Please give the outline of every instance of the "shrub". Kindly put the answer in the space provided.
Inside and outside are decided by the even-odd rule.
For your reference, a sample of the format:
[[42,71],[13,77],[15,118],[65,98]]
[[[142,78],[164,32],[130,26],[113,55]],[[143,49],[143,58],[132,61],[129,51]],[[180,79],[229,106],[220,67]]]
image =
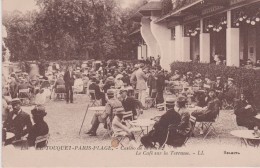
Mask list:
[[[238,67],[230,67],[223,65],[219,65],[203,63],[185,62],[173,62],[171,65],[171,69],[172,73],[176,70],[180,70],[180,73],[185,74],[189,71],[190,71],[194,74],[199,73],[201,73],[203,77],[208,76],[211,80],[215,80],[219,75],[225,81],[227,81],[227,78],[233,78],[235,83],[241,91],[247,92],[253,94],[257,101],[259,101],[260,100],[260,72],[259,70],[249,69]],[[259,102],[255,103],[259,104]]]

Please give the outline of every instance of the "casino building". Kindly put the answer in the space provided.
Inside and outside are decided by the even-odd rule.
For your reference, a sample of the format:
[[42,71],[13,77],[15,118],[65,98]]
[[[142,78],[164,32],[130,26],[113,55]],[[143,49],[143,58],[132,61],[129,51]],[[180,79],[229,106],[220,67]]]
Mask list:
[[206,63],[213,63],[215,54],[219,56],[227,66],[239,66],[245,61],[250,60],[254,63],[260,59],[260,0],[151,0],[139,9],[137,13],[133,15],[131,19],[141,24],[140,29],[135,32],[141,34],[143,41],[138,47],[138,57],[154,57],[161,56],[161,65],[169,70],[169,64],[174,61],[198,61]]

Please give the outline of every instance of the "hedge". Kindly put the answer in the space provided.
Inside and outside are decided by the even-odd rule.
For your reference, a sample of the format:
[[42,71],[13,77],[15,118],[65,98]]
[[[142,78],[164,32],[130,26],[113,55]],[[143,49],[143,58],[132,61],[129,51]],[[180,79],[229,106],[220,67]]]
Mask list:
[[[235,83],[241,91],[248,92],[253,94],[257,101],[260,100],[260,74],[260,70],[248,69],[240,67],[230,67],[223,65],[219,65],[203,63],[185,62],[173,62],[171,65],[171,69],[172,73],[176,70],[180,70],[180,73],[185,74],[189,71],[190,71],[194,74],[199,73],[201,73],[203,77],[207,76],[208,77],[212,80],[216,80],[216,77],[220,76],[225,81],[229,78],[233,78]],[[260,104],[260,101],[255,103]]]

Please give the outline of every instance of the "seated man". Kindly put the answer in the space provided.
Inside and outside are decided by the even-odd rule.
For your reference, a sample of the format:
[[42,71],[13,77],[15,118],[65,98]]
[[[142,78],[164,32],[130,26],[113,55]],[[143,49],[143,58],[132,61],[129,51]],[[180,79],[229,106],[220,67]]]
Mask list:
[[243,93],[242,93],[239,100],[235,102],[234,112],[236,116],[237,125],[239,126],[243,126],[249,129],[253,129],[256,125],[257,126],[260,128],[260,120],[255,118],[255,117],[257,114],[257,112],[250,102],[247,99]]
[[215,118],[218,114],[220,108],[219,105],[220,103],[216,96],[215,92],[214,90],[210,90],[208,94],[208,97],[206,97],[207,106],[199,110],[194,111],[191,115],[195,117],[197,117],[196,118],[198,122],[203,121],[211,120]]
[[95,113],[92,119],[92,126],[88,132],[85,134],[89,134],[91,136],[96,136],[96,132],[98,128],[100,123],[104,123],[106,124],[107,117],[111,117],[111,121],[113,119],[113,115],[114,109],[121,107],[122,107],[122,103],[114,97],[114,91],[112,90],[108,90],[107,93],[108,98],[108,102],[106,104],[105,110],[106,111],[102,112]]
[[238,90],[237,86],[234,84],[234,79],[232,78],[228,78],[228,82],[225,88],[224,89],[224,97],[226,100],[227,101],[230,103],[234,102],[234,99],[237,98]]
[[[5,144],[5,145],[9,145],[10,144],[14,141],[17,140],[21,140],[21,138],[28,134],[32,126],[32,123],[30,117],[27,113],[23,112],[21,108],[21,103],[20,99],[17,98],[13,99],[11,103],[12,105],[13,111],[9,112],[7,118],[3,125],[3,129],[7,132],[15,133],[14,134],[15,136],[9,139],[6,139]],[[4,131],[3,132],[4,134]]]
[[[48,114],[45,111],[45,107],[41,105],[37,105],[33,110],[31,110],[33,120],[35,124],[34,124],[29,132],[27,140],[28,142],[29,147],[34,146],[35,146],[35,141],[37,137],[47,135],[49,132],[49,128],[47,124],[44,120],[44,117]],[[43,147],[45,146],[45,142],[44,144],[40,144],[36,147]]]
[[153,148],[154,146],[153,142],[154,143],[158,142],[160,146],[165,142],[168,131],[168,127],[171,125],[176,125],[176,126],[180,124],[181,118],[180,114],[177,113],[174,109],[174,100],[172,99],[166,99],[166,104],[167,112],[161,116],[161,117],[159,121],[155,123],[154,127],[155,128],[151,131],[146,135],[145,135],[141,138],[141,142],[145,147],[146,148]]
[[101,102],[102,106],[105,106],[106,102],[105,95],[105,93],[101,92],[99,85],[99,81],[97,79],[93,78],[92,80],[93,84],[92,82],[89,86],[89,90],[94,90],[95,92],[95,96],[96,96],[95,98],[93,94],[91,94],[91,98],[93,99],[97,98],[95,99],[100,100],[101,98]]
[[112,129],[114,133],[114,135],[121,135],[125,134],[127,138],[128,136],[130,143],[130,144],[135,145],[136,145],[135,138],[133,132],[126,126],[122,123],[124,114],[125,114],[125,111],[123,107],[119,108],[117,108],[114,114],[115,114],[115,116],[112,121]]
[[[195,117],[197,117],[196,118],[198,122],[201,122],[206,121],[204,122],[210,121],[214,121],[218,114],[219,114],[220,106],[220,102],[216,96],[215,90],[211,89],[208,94],[208,97],[206,97],[207,106],[194,111],[191,115]],[[203,134],[203,130],[201,128],[200,133]]]
[[127,94],[127,90],[122,90],[121,89],[120,94],[122,98],[122,104],[126,112],[131,111],[132,111],[134,118],[134,119],[138,119],[137,118],[136,103],[134,98],[132,97],[128,97]]

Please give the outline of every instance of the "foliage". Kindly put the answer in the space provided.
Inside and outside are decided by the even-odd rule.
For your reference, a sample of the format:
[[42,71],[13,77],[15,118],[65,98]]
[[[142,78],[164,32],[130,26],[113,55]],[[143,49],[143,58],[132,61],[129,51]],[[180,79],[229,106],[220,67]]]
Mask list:
[[172,0],[162,0],[162,15],[165,15],[169,13],[173,8]]
[[3,18],[3,24],[6,26],[8,35],[5,40],[6,46],[10,49],[11,57],[11,61],[28,60],[68,60],[75,59],[84,60],[89,58],[104,59],[126,57],[128,57],[132,50],[134,50],[135,45],[129,45],[131,42],[128,35],[136,25],[129,21],[129,15],[131,15],[131,9],[122,10],[114,0],[35,0],[40,9],[41,10],[24,13],[17,11],[10,13],[4,13]]
[[254,70],[255,69],[250,69],[234,67],[229,67],[224,65],[220,65],[201,63],[197,63],[189,62],[191,63],[185,62],[173,62],[171,65],[171,69],[172,73],[176,70],[180,70],[180,73],[185,74],[190,71],[194,74],[199,73],[201,73],[203,77],[208,76],[211,80],[215,80],[218,76],[222,77],[222,79],[226,81],[228,77],[229,78],[233,78],[235,83],[240,89],[242,92],[242,90],[248,92],[253,92],[255,96],[259,97],[260,95],[260,71]]

